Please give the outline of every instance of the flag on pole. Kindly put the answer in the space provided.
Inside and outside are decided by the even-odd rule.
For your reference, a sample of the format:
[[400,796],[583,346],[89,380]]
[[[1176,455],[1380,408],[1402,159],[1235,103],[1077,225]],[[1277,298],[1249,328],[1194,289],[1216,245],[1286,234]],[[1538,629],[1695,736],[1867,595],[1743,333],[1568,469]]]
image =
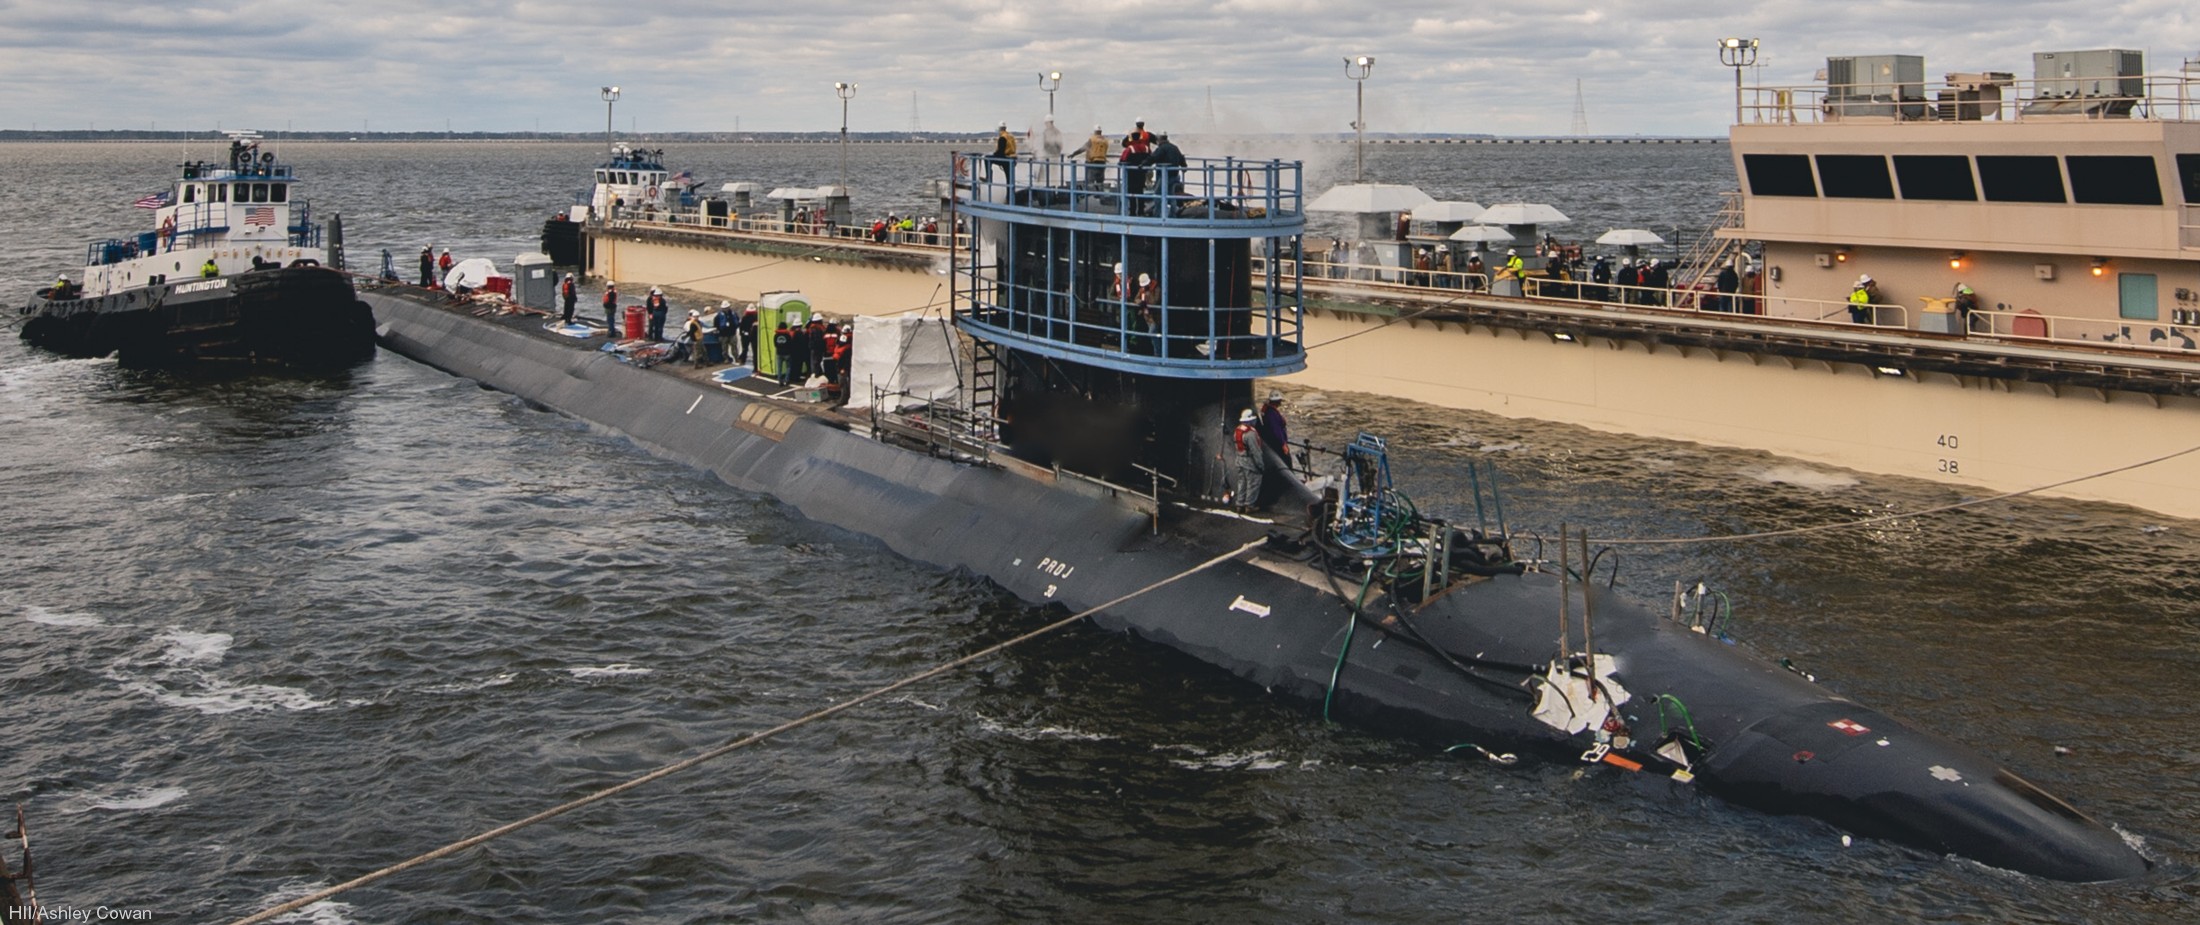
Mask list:
[[246,225],[271,226],[275,223],[275,210],[270,206],[255,206],[246,209],[244,221]]
[[170,189],[142,196],[133,203],[136,208],[156,209],[165,207],[173,203],[173,193]]

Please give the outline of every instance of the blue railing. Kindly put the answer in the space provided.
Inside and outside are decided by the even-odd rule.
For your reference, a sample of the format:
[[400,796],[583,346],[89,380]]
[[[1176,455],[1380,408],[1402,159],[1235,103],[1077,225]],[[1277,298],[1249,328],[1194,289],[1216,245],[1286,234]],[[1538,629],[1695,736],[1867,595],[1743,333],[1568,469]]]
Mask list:
[[108,265],[122,262],[139,256],[142,237],[138,240],[122,239],[110,239],[91,243],[88,247],[85,262],[86,266]]
[[1287,374],[1305,368],[1299,262],[1259,259],[1266,253],[1296,254],[1303,223],[1299,163],[1206,158],[1179,168],[1160,165],[1086,164],[1068,157],[1033,161],[957,154],[957,210],[975,219],[969,234],[955,241],[954,286],[957,324],[975,337],[1050,357],[1133,373],[1224,380]]
[[1130,165],[1114,162],[1088,164],[1073,156],[1045,159],[1005,158],[959,152],[954,155],[956,184],[962,191],[963,208],[976,214],[1016,211],[1048,213],[1077,218],[1167,223],[1178,236],[1207,235],[1229,227],[1266,236],[1281,231],[1296,233],[1304,221],[1302,170],[1297,162],[1204,158],[1187,159],[1186,166]]
[[1159,372],[1191,378],[1237,379],[1288,374],[1305,368],[1305,358],[1299,342],[1296,312],[1286,317],[1266,308],[1210,309],[1199,307],[1146,306],[1118,299],[1096,299],[1079,306],[1058,293],[1000,283],[996,292],[1014,308],[978,295],[958,315],[956,322],[975,337],[1062,359],[1073,360],[1130,372]]

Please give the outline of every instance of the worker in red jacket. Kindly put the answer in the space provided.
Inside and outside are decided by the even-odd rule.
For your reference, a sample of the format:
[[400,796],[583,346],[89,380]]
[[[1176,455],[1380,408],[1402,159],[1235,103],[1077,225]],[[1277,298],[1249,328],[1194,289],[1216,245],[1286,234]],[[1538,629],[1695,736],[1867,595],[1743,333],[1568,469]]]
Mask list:
[[1251,408],[1242,409],[1230,440],[1235,475],[1232,503],[1234,509],[1241,512],[1252,511],[1258,500],[1264,469],[1262,456],[1263,448],[1256,415]]

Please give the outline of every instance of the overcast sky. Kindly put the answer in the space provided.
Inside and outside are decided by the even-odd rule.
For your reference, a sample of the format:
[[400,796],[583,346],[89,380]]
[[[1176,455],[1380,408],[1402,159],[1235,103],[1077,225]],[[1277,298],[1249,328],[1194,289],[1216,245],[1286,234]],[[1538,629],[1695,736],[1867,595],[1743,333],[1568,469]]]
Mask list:
[[1949,71],[2004,70],[2030,77],[2030,52],[2133,47],[2147,52],[2149,74],[2169,74],[2200,51],[2200,24],[2190,0],[2115,2],[1816,0],[1479,3],[1456,0],[889,0],[434,0],[229,0],[0,0],[0,69],[10,90],[0,128],[93,128],[550,131],[600,131],[606,115],[598,87],[621,85],[615,120],[620,131],[838,130],[841,110],[832,82],[858,83],[849,111],[850,131],[985,131],[1001,120],[1026,127],[1046,113],[1038,72],[1060,70],[1059,122],[1077,133],[1100,121],[1114,134],[1135,117],[1188,131],[1213,126],[1228,131],[1348,132],[1354,95],[1342,58],[1367,53],[1377,60],[1365,87],[1370,132],[1570,133],[1579,79],[1591,134],[1722,135],[1731,116],[1733,73],[1720,65],[1713,41],[1722,35],[1758,36],[1765,50],[1749,82],[1807,84],[1829,55],[1924,54],[1929,80]]

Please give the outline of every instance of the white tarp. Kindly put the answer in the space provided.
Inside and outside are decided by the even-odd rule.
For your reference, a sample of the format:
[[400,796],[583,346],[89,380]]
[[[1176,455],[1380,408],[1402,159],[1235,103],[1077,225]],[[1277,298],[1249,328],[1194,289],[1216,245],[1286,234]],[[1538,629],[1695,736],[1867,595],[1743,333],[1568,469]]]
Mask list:
[[444,279],[444,285],[447,290],[455,290],[462,286],[469,289],[481,289],[491,277],[499,275],[493,262],[485,258],[470,258],[455,263]]
[[933,400],[954,402],[959,394],[958,337],[944,318],[904,315],[880,317],[862,316],[855,317],[847,406],[854,409],[870,407],[873,387],[901,395],[888,395],[881,410],[893,411],[906,404],[923,404]]
[[1534,717],[1545,724],[1566,733],[1573,734],[1600,728],[1614,707],[1627,703],[1632,696],[1613,676],[1615,666],[1611,656],[1599,654],[1594,657],[1596,683],[1592,684],[1588,678],[1576,675],[1555,662],[1544,677],[1538,704],[1533,712]]

